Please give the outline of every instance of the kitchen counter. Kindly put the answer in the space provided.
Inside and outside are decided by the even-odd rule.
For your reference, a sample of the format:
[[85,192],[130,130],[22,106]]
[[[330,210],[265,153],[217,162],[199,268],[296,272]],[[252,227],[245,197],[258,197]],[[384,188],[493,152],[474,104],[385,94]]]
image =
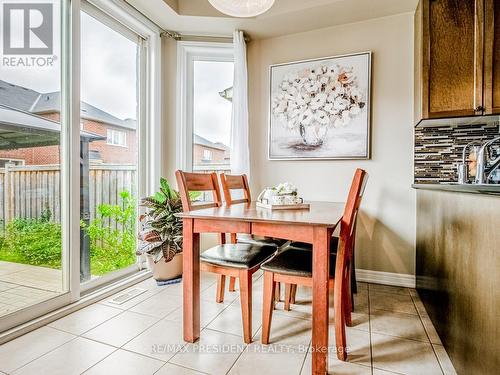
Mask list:
[[488,184],[482,185],[468,184],[446,183],[438,183],[434,184],[413,184],[412,187],[416,189],[445,191],[465,193],[469,193],[491,195],[500,195],[500,184]]
[[[500,342],[499,338],[500,322],[498,315],[500,308],[500,248],[500,199],[496,196],[484,194],[450,193],[446,189],[474,189],[474,185],[462,186],[428,185],[436,190],[416,189],[417,203],[416,280],[418,293],[458,374],[490,375],[498,372],[500,365]],[[489,188],[498,189],[498,185]]]

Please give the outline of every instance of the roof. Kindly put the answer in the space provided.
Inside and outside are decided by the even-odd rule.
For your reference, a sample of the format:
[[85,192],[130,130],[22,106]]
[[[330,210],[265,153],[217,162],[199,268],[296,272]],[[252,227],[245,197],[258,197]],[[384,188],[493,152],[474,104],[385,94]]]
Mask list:
[[196,144],[201,145],[212,148],[217,149],[224,151],[228,151],[230,147],[220,142],[215,142],[217,143],[212,142],[207,139],[196,134],[194,134],[193,137],[193,143]]
[[225,99],[231,102],[232,102],[233,96],[233,86],[230,86],[232,87],[227,88],[219,93],[220,96]]
[[23,111],[29,111],[35,101],[36,101],[40,94],[39,92],[26,88],[9,83],[5,81],[0,80],[0,104],[13,108],[19,109]]
[[[56,145],[60,143],[60,134],[61,128],[59,123],[33,114],[28,112],[0,105],[0,150]],[[86,131],[80,131],[80,137],[90,142],[105,139],[105,137]]]
[[[60,92],[42,93],[0,80],[0,105],[4,105],[10,107],[37,114],[60,112],[60,107],[61,103]],[[85,119],[92,120],[129,129],[136,130],[136,121],[132,119],[128,119],[122,120],[94,106],[82,101],[81,104],[81,117]]]

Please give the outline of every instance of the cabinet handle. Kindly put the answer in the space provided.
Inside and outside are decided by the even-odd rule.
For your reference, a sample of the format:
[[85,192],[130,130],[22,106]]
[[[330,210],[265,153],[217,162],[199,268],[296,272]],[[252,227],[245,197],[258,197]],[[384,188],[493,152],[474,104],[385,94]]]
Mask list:
[[482,112],[486,109],[484,107],[480,105],[481,106],[479,106],[473,111],[478,112]]

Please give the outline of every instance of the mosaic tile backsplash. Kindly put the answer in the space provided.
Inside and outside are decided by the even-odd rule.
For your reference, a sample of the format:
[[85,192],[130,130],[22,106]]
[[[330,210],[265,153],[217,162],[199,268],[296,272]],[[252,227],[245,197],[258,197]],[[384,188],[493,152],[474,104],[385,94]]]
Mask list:
[[[415,148],[414,177],[415,183],[437,183],[456,182],[458,178],[457,173],[457,164],[461,162],[463,147],[470,142],[475,140],[480,141],[491,139],[499,135],[499,125],[465,125],[461,126],[425,127],[419,127],[415,128]],[[496,153],[500,152],[500,148],[496,146]]]

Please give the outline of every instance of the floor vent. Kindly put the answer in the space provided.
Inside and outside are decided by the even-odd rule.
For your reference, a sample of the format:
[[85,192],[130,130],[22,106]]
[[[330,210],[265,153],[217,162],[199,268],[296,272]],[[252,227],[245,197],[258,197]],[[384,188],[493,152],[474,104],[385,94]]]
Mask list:
[[133,288],[124,292],[109,300],[108,302],[113,304],[120,305],[130,300],[147,291],[147,289],[137,288]]

